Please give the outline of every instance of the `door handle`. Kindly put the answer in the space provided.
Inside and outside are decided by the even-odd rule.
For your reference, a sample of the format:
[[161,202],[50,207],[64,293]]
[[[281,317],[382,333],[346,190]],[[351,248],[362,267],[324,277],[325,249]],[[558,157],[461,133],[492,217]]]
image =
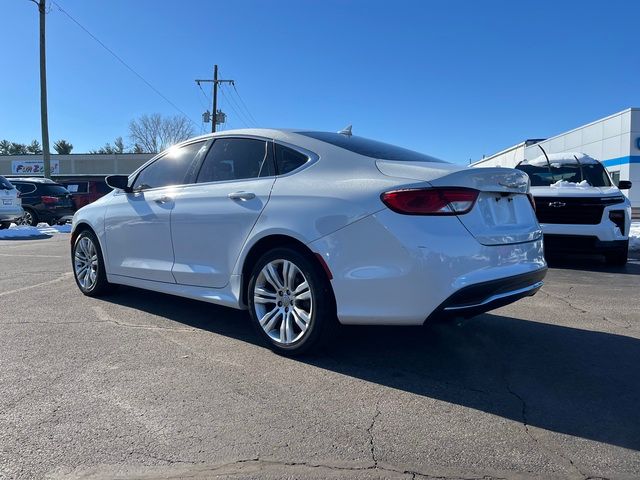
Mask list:
[[169,203],[169,202],[173,201],[173,199],[172,197],[167,195],[164,195],[154,200],[156,203],[161,204]]
[[239,191],[237,192],[229,193],[227,198],[234,200],[250,200],[256,197],[256,195],[252,192]]

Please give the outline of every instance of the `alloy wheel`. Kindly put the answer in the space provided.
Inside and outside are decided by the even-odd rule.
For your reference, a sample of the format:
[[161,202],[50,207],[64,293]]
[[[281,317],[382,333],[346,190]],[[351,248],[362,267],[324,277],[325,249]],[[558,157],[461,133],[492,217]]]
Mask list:
[[19,225],[25,225],[29,226],[32,225],[33,220],[33,216],[29,210],[25,210],[23,216],[19,218],[16,222]]
[[98,258],[96,247],[91,239],[84,235],[76,244],[74,255],[74,267],[76,278],[84,290],[91,290],[95,285],[97,280]]
[[254,309],[260,326],[271,339],[280,344],[289,345],[299,341],[309,329],[314,307],[314,298],[307,279],[298,266],[288,260],[279,259],[268,262],[261,270],[256,280],[254,290]]

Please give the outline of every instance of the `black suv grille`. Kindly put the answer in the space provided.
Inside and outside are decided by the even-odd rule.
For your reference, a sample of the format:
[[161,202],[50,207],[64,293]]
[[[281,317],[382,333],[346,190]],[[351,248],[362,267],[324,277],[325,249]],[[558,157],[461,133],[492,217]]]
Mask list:
[[535,197],[536,213],[539,223],[566,224],[586,224],[591,225],[600,224],[605,206],[623,202],[625,197],[595,197],[591,198],[579,197]]

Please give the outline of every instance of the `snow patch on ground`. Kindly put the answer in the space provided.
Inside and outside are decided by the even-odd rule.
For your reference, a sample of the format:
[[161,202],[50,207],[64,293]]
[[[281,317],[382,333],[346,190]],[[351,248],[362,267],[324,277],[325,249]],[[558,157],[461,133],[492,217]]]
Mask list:
[[30,226],[15,226],[8,229],[0,230],[0,239],[18,239],[41,238],[47,238],[51,236],[51,234],[43,233],[39,228]]
[[629,250],[640,251],[640,222],[632,222],[629,237]]
[[47,223],[40,223],[37,227],[29,226],[19,226],[12,223],[9,229],[0,230],[0,239],[23,239],[44,238],[48,238],[55,234],[70,233],[71,229],[71,224],[49,226]]
[[560,180],[550,185],[550,187],[555,188],[589,188],[592,186],[586,181],[588,180],[581,180],[583,181],[577,183],[564,180]]

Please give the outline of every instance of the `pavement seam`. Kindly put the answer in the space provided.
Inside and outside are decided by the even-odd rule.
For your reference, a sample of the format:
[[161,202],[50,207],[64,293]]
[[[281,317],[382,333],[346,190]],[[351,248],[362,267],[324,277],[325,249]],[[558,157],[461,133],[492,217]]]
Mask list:
[[60,277],[54,279],[39,283],[4,292],[0,292],[0,297],[21,292],[24,291],[48,285],[59,282],[68,278],[73,273],[67,272],[60,275]]

